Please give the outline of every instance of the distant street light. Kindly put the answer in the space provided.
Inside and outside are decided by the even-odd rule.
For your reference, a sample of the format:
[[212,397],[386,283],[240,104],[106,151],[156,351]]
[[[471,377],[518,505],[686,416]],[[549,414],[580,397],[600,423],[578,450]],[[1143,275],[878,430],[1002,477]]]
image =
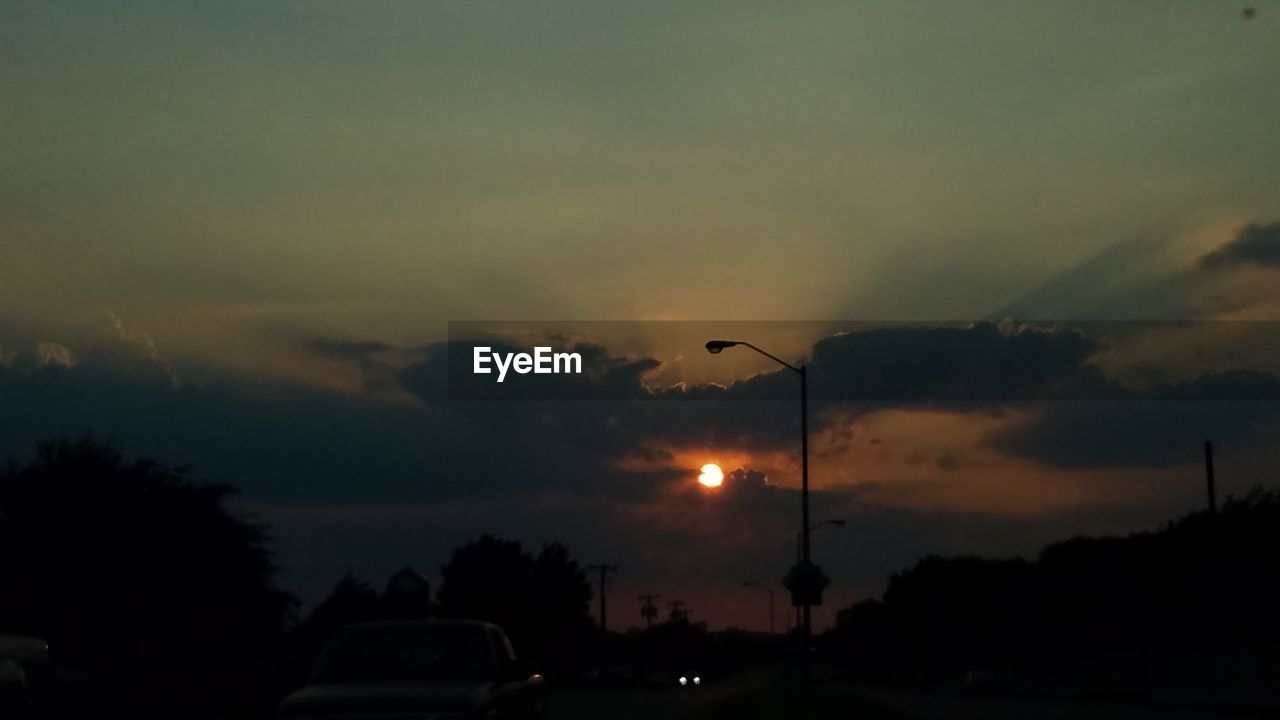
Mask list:
[[753,581],[742,581],[742,587],[754,587],[763,590],[768,593],[769,603],[769,630],[770,634],[775,634],[775,615],[774,592],[773,588]]

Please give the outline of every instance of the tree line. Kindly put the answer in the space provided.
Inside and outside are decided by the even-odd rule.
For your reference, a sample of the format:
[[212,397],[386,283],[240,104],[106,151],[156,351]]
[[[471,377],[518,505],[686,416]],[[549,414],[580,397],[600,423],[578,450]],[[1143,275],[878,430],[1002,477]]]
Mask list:
[[1224,646],[1247,639],[1280,636],[1280,491],[1255,489],[1243,497],[1230,499],[1216,512],[1194,512],[1154,530],[1121,537],[1079,537],[1047,546],[1034,560],[931,556],[919,560],[914,567],[892,575],[881,598],[866,600],[839,611],[835,628],[823,638],[822,651],[827,658],[857,668],[864,677],[908,682],[926,667],[977,668],[1016,664],[1051,657],[1085,657],[1124,653],[1138,657],[1170,649]]
[[279,587],[268,528],[227,508],[235,490],[231,485],[193,482],[188,468],[127,458],[109,443],[86,437],[42,442],[29,462],[10,461],[0,474],[0,633],[44,637],[58,665],[71,670],[77,686],[66,693],[93,713],[237,708],[270,705],[288,685],[297,683],[334,630],[354,622],[431,616],[482,619],[502,625],[516,644],[541,667],[556,670],[580,667],[593,640],[589,608],[593,593],[587,575],[565,546],[552,542],[531,553],[518,542],[485,535],[456,549],[440,570],[443,581],[434,598],[403,598],[390,587],[380,591],[350,575],[342,577],[328,596],[304,615],[297,597]]
[[[587,574],[565,546],[553,542],[534,549],[488,534],[455,549],[440,569],[441,584],[433,596],[415,599],[348,575],[304,615],[297,598],[279,586],[268,528],[227,508],[233,486],[192,481],[189,469],[125,456],[109,444],[85,438],[42,443],[27,463],[10,461],[0,474],[0,633],[43,636],[60,666],[77,669],[76,692],[98,716],[113,708],[129,712],[267,706],[300,675],[335,630],[351,622],[432,615],[490,620],[504,627],[525,656],[549,674],[577,672],[601,659],[601,638],[589,614],[593,593]],[[1225,503],[1216,514],[1194,513],[1154,531],[1113,538],[1078,538],[1049,546],[1035,560],[928,557],[890,578],[884,596],[840,610],[835,628],[820,637],[819,654],[872,680],[899,681],[922,667],[968,667],[1062,655],[1211,645],[1280,632],[1280,492],[1259,490]],[[608,642],[640,658],[659,646],[694,648],[707,644],[687,622],[655,627],[650,641],[615,637]]]

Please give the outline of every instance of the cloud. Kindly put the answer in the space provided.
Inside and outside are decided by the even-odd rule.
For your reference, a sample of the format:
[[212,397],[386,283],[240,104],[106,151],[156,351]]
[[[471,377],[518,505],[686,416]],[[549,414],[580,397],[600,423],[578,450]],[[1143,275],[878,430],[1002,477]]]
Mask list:
[[757,487],[769,485],[768,480],[767,473],[761,470],[742,467],[731,470],[726,476],[731,488],[736,487]]
[[1009,325],[983,322],[961,327],[900,327],[875,329],[823,338],[814,347],[810,363],[813,396],[819,399],[892,406],[977,407],[994,405],[1003,401],[1035,399],[1049,395],[1068,381],[1078,385],[1088,358],[1097,348],[1096,343],[1074,328]]
[[[1036,399],[1068,391],[1076,395],[1090,382],[1093,393],[1109,390],[1085,371],[1088,359],[1098,349],[1097,342],[1073,327],[981,322],[969,324],[919,324],[890,327],[868,327],[824,337],[811,347],[809,366],[809,399],[820,402],[883,406],[990,407],[1003,401]],[[547,341],[555,350],[581,353],[584,372],[581,376],[508,376],[503,385],[471,372],[473,346],[485,345],[497,354],[529,350],[500,336],[476,340],[456,340],[422,348],[422,360],[405,369],[402,378],[406,386],[426,401],[610,401],[795,402],[798,386],[795,375],[787,369],[771,370],[728,385],[683,383],[655,388],[647,381],[663,363],[655,357],[622,357],[593,342],[560,343]]]
[[150,384],[160,387],[171,387],[177,385],[177,378],[168,360],[162,357],[155,343],[147,333],[139,329],[126,327],[114,313],[104,310],[91,316],[71,341],[40,340],[36,343],[31,362],[24,364],[21,355],[12,352],[8,356],[9,362],[0,365],[28,371],[49,368],[76,368],[73,378],[82,380],[92,375],[99,375],[108,385],[125,376],[130,384]]
[[[125,326],[118,316],[107,309],[91,315],[71,341],[40,340],[36,344],[33,357],[36,368],[56,367],[77,368],[83,373],[104,373],[109,376],[130,376],[132,381],[144,380],[164,386],[173,386],[178,381],[168,360],[162,357],[155,343],[145,331]],[[21,365],[16,352],[7,354],[8,362],[0,362],[0,366]]]
[[418,361],[422,354],[422,348],[403,348],[379,341],[361,340],[339,340],[323,337],[318,337],[304,343],[304,349],[317,356],[351,366],[361,374],[364,390],[377,393],[403,390],[403,385],[401,376],[405,368]]
[[324,337],[316,337],[305,344],[307,348],[319,354],[332,357],[365,361],[373,357],[396,350],[394,346],[380,341],[368,341],[336,340]]
[[1243,228],[1231,241],[1200,258],[1200,267],[1208,269],[1217,269],[1245,265],[1269,267],[1280,267],[1280,221],[1266,224],[1250,224]]
[[1167,467],[1196,462],[1201,442],[1214,438],[1231,438],[1231,442],[1242,445],[1259,437],[1266,425],[1280,418],[1280,379],[1270,374],[1250,370],[1204,374],[1194,380],[1161,384],[1126,400],[1088,400],[1048,403],[1038,407],[1033,419],[1001,433],[991,440],[997,448],[1013,456],[1035,460],[1058,468],[1134,468]]
[[53,342],[42,341],[37,344],[36,351],[36,362],[39,367],[73,367],[76,363],[75,358],[70,349],[63,345]]
[[[982,322],[969,325],[876,327],[828,336],[814,343],[809,363],[813,457],[841,456],[853,441],[852,426],[864,414],[891,409],[997,413],[1016,406],[1029,418],[991,437],[991,445],[1006,455],[1059,467],[1163,467],[1180,462],[1188,437],[1209,434],[1249,435],[1266,423],[1280,402],[1276,377],[1266,372],[1219,369],[1188,380],[1166,381],[1144,364],[1142,374],[1125,369],[1124,378],[1148,378],[1146,385],[1127,385],[1095,364],[1099,354],[1142,336],[1147,326],[1092,324],[1085,333],[1079,327]],[[401,368],[377,359],[395,351],[379,343],[312,344],[314,348],[356,356],[381,375],[392,376],[422,402],[455,415],[488,432],[532,464],[524,472],[557,476],[560,486],[574,487],[573,475],[555,470],[565,452],[585,467],[607,474],[617,459],[667,453],[667,468],[692,459],[671,457],[671,447],[740,452],[758,457],[791,451],[798,428],[797,382],[791,370],[770,371],[726,386],[646,387],[646,375],[660,363],[654,358],[619,358],[600,345],[582,341],[567,347],[584,352],[584,367],[595,370],[572,386],[546,382],[533,396],[511,395],[489,402],[450,402],[449,383],[469,373],[470,343],[456,341],[413,349],[419,359]],[[627,475],[603,483],[583,473],[577,487],[633,495],[646,492]],[[955,452],[941,448],[920,448],[921,458],[945,473],[961,468]],[[1198,342],[1221,335],[1218,325],[1169,327],[1156,324],[1161,333],[1179,329]],[[502,339],[487,340],[499,352],[520,349]],[[658,472],[650,481],[667,482]],[[650,462],[648,473],[662,464]]]

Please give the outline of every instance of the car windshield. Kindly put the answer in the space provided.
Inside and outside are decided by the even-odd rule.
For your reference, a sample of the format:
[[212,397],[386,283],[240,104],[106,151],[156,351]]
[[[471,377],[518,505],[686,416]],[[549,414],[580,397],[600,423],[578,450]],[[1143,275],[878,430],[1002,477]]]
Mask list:
[[353,628],[341,632],[326,651],[311,681],[318,684],[377,682],[489,681],[496,675],[490,649],[483,628],[439,626],[396,626]]

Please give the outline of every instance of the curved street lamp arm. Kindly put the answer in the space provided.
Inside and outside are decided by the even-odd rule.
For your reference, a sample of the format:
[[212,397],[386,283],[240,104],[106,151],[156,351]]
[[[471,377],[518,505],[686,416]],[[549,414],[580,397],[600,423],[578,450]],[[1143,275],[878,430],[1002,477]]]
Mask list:
[[751,343],[738,340],[738,344],[749,348],[773,360],[783,366],[793,371],[801,374],[805,374],[805,369],[789,363],[774,355],[758,347]]

